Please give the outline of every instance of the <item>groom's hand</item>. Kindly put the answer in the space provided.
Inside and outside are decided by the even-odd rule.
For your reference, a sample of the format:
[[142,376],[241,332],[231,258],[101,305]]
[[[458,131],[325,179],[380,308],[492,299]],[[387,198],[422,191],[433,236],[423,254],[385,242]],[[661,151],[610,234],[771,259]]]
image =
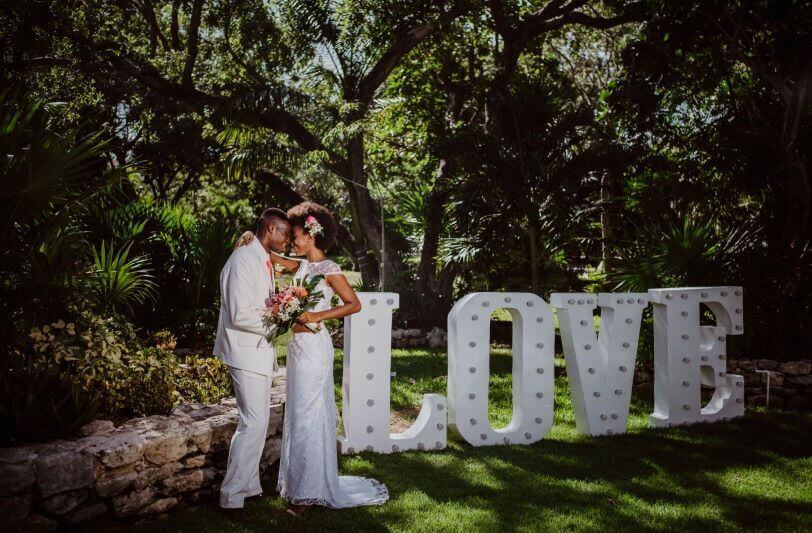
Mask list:
[[254,235],[251,231],[246,231],[239,237],[234,246],[235,250],[241,246],[247,245],[251,243],[254,239]]

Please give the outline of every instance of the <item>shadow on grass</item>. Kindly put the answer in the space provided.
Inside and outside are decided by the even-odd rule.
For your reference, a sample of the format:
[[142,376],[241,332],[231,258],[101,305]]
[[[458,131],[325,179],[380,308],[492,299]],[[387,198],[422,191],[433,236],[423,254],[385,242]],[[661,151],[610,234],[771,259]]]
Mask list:
[[[316,507],[298,519],[285,514],[283,503],[274,493],[246,507],[252,525],[235,525],[221,516],[213,503],[183,510],[166,518],[136,526],[140,530],[160,531],[287,530],[303,531],[340,530],[368,531],[387,530],[442,531],[569,530],[738,530],[743,529],[804,530],[812,523],[812,415],[758,410],[732,422],[665,429],[646,427],[652,398],[635,395],[630,409],[629,434],[610,437],[584,437],[576,435],[565,375],[556,379],[556,422],[546,439],[529,446],[495,446],[475,448],[453,439],[446,450],[435,452],[410,452],[389,455],[369,454],[341,458],[340,473],[373,477],[388,485],[391,500],[385,505],[336,511]],[[446,361],[443,351],[397,351],[393,358],[392,409],[413,408],[425,392],[446,393]],[[492,356],[491,407],[498,416],[509,418],[511,397],[501,388],[512,369],[509,351]],[[340,383],[340,351],[336,359],[336,383]]]

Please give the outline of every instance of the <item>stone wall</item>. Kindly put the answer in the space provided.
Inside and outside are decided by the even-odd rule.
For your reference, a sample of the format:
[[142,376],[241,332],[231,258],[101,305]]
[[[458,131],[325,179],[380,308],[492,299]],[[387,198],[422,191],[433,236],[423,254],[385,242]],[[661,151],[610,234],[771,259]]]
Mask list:
[[[745,401],[747,405],[765,406],[767,396],[767,377],[765,372],[770,373],[770,392],[769,407],[796,410],[808,410],[812,404],[812,361],[806,360],[783,362],[766,359],[729,359],[727,367],[729,373],[743,375],[745,382]],[[653,372],[652,365],[636,368],[634,379],[635,390],[642,392],[653,392]]]
[[[105,515],[123,518],[158,514],[180,505],[216,495],[224,473],[231,437],[239,421],[235,402],[232,398],[213,405],[188,404],[179,406],[169,415],[133,419],[116,428],[112,422],[99,420],[91,422],[82,429],[83,437],[40,444],[0,448],[0,530],[50,531],[62,526],[83,523]],[[278,461],[281,445],[281,425],[284,403],[284,377],[275,379],[270,402],[270,423],[261,465],[263,472]]]
[[[414,347],[423,348],[445,348],[447,344],[447,335],[446,330],[436,327],[431,329],[409,328],[392,330],[392,348],[399,348]],[[343,349],[343,328],[332,333],[333,344],[335,348]]]

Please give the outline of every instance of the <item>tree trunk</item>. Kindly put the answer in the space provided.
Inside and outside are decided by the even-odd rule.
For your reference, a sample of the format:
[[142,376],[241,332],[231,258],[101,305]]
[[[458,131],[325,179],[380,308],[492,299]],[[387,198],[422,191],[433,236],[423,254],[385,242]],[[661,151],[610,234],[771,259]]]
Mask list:
[[453,170],[450,161],[446,159],[441,159],[438,168],[437,178],[433,187],[426,200],[426,219],[418,273],[420,316],[431,325],[443,325],[450,306],[450,283],[441,284],[438,280],[437,263],[437,256],[442,229],[444,209],[448,196],[446,184]]
[[812,191],[810,191],[810,178],[805,164],[793,146],[785,147],[784,157],[791,171],[795,176],[790,179],[790,193],[786,207],[787,211],[785,219],[784,241],[791,248],[795,248],[799,241],[810,240],[810,211],[812,207]]
[[[350,176],[345,176],[346,180],[345,184],[349,196],[353,225],[353,232],[356,239],[366,247],[355,252],[365,285],[370,286],[378,286],[380,290],[397,291],[403,289],[403,277],[405,268],[397,253],[396,241],[390,231],[385,232],[386,242],[383,247],[381,227],[381,213],[377,202],[373,199],[367,186],[364,162],[364,146],[363,139],[360,135],[353,138],[348,142],[347,149]],[[382,264],[384,279],[382,285],[380,276]]]
[[605,274],[611,271],[612,258],[611,253],[614,235],[614,231],[611,209],[614,193],[614,181],[613,177],[609,171],[604,170],[601,176],[600,187],[601,213],[600,212],[601,232],[601,242],[602,258]]
[[541,295],[541,260],[538,242],[539,232],[539,222],[535,216],[529,216],[528,226],[529,248],[530,253],[531,287],[534,294]]

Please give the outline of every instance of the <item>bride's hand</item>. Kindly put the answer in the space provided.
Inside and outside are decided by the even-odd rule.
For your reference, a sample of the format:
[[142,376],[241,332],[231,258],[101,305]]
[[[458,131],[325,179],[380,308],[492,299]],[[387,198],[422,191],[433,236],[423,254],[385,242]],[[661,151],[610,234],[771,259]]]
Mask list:
[[298,319],[299,324],[307,324],[312,323],[316,324],[321,322],[321,320],[318,316],[318,313],[309,311],[305,311]]
[[234,248],[236,249],[242,246],[250,244],[254,238],[254,234],[250,231],[246,231],[239,237],[235,244]]

